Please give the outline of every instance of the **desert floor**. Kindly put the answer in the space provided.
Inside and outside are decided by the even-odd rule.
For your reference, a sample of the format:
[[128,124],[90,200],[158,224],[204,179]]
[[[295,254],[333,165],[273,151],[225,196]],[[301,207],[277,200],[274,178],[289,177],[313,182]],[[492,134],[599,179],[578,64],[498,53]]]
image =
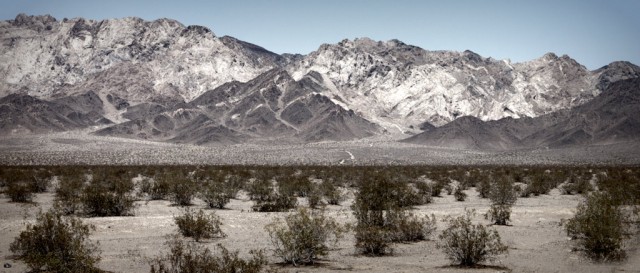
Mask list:
[[288,143],[278,140],[242,144],[201,146],[185,144],[175,144],[119,138],[95,136],[86,131],[70,131],[60,133],[11,136],[0,136],[0,165],[171,165],[175,164],[234,165],[252,164],[263,165],[337,165],[341,164],[370,165],[487,165],[553,165],[596,164],[619,165],[640,164],[640,145],[625,143],[595,146],[585,146],[551,149],[543,148],[500,151],[482,151],[435,147],[398,142],[403,136],[379,136],[351,141],[310,143],[304,144]]
[[[231,250],[238,250],[241,255],[247,255],[250,249],[265,249],[271,265],[290,272],[640,272],[640,240],[637,236],[628,240],[625,247],[629,257],[623,262],[599,263],[590,261],[579,252],[571,251],[575,243],[567,237],[561,225],[562,220],[571,218],[582,196],[560,195],[556,188],[548,195],[519,199],[513,209],[511,226],[494,226],[499,232],[503,240],[509,247],[509,253],[498,257],[497,261],[485,263],[486,267],[473,269],[452,267],[444,254],[436,246],[437,236],[446,225],[440,220],[446,215],[461,215],[465,208],[477,210],[476,222],[488,224],[482,215],[489,208],[489,200],[479,198],[474,187],[466,191],[469,196],[465,202],[456,202],[453,196],[444,194],[427,205],[416,207],[413,211],[416,215],[434,214],[438,219],[438,229],[429,241],[394,245],[395,250],[392,255],[380,257],[369,257],[357,255],[354,248],[353,233],[349,233],[318,265],[303,267],[282,266],[273,254],[268,235],[263,227],[277,217],[282,217],[287,213],[263,213],[251,211],[252,202],[242,192],[222,210],[206,210],[221,217],[226,238],[209,240],[200,244],[213,248],[219,243]],[[181,209],[165,201],[140,201],[134,217],[83,218],[83,222],[95,225],[96,229],[90,238],[99,242],[103,258],[98,267],[113,272],[150,272],[147,260],[165,251],[164,243],[167,235],[178,232],[172,217],[181,213]],[[35,204],[25,205],[10,203],[6,197],[0,197],[0,263],[11,263],[12,268],[0,268],[0,272],[25,272],[27,267],[19,261],[13,260],[9,245],[25,226],[25,215],[31,215],[26,219],[32,219],[36,211],[49,209],[55,196],[49,192],[35,197]],[[339,206],[326,207],[327,214],[342,223],[354,223],[350,208],[353,192],[350,198]],[[193,208],[204,208],[204,204],[197,199]],[[306,201],[299,198],[299,205],[304,206]]]

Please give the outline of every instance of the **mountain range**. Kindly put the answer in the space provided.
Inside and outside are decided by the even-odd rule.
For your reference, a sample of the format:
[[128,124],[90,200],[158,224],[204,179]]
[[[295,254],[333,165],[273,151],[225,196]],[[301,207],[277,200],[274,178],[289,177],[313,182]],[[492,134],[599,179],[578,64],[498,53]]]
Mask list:
[[100,135],[183,143],[205,144],[282,141],[296,143],[351,140],[386,134],[405,142],[454,148],[503,150],[518,148],[605,144],[639,140],[640,126],[640,67],[620,60],[592,72],[568,56],[549,53],[537,59],[520,63],[483,57],[471,51],[430,51],[395,40],[379,41],[362,38],[321,45],[317,50],[306,55],[273,53],[259,46],[227,36],[219,37],[206,27],[185,25],[170,19],[147,21],[137,18],[128,18],[97,21],[80,18],[58,20],[50,16],[31,16],[20,14],[14,20],[0,21],[0,135],[53,132],[84,129]]

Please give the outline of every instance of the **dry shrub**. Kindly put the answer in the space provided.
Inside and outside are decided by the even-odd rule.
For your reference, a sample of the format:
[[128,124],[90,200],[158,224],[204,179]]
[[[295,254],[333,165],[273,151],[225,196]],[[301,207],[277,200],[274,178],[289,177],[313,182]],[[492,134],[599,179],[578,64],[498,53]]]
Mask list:
[[360,253],[367,255],[383,255],[393,251],[391,244],[397,242],[415,241],[427,238],[435,226],[429,218],[421,220],[406,212],[405,201],[401,200],[406,196],[406,184],[393,182],[382,173],[370,173],[368,180],[363,180],[356,195],[352,209],[357,222],[355,228],[356,247]]
[[490,208],[485,215],[485,218],[493,222],[494,224],[499,225],[507,225],[510,220],[511,209],[511,205],[506,205],[492,204]]
[[454,193],[455,200],[461,202],[466,200],[467,194],[463,192],[462,187],[458,186],[460,187],[457,187]]
[[95,216],[99,217],[110,216],[128,216],[133,215],[135,207],[135,199],[133,194],[134,186],[133,181],[129,177],[103,173],[94,174],[91,182],[83,190],[81,197],[82,206],[85,214],[89,216]]
[[327,255],[330,242],[337,243],[342,236],[344,229],[332,219],[325,217],[323,211],[310,211],[304,208],[300,208],[296,212],[285,217],[284,221],[279,218],[265,227],[269,234],[271,241],[275,248],[275,254],[285,262],[295,265],[313,264],[319,257]]
[[12,202],[21,203],[27,203],[32,202],[33,198],[32,186],[25,182],[19,181],[11,181],[7,183],[7,187],[5,191],[5,195],[7,195]]
[[79,218],[63,216],[62,212],[51,210],[45,213],[39,213],[34,224],[27,224],[26,230],[22,231],[10,246],[10,250],[14,253],[22,260],[35,272],[43,271],[48,272],[102,272],[94,267],[100,259],[98,245],[88,241],[89,236],[91,231],[95,229],[93,226],[83,224]]
[[494,256],[506,253],[508,248],[502,243],[499,233],[495,230],[490,230],[481,224],[474,225],[471,220],[475,213],[474,211],[465,211],[465,215],[457,217],[446,217],[443,221],[447,222],[448,226],[439,236],[440,240],[436,246],[444,251],[444,252],[453,263],[464,266],[472,266],[484,261],[494,259]]
[[574,217],[567,222],[565,227],[568,234],[579,241],[581,248],[592,258],[596,260],[617,260],[624,257],[623,246],[623,242],[625,231],[625,227],[623,224],[623,214],[613,198],[608,193],[594,192],[582,203],[578,205],[577,211]]
[[207,248],[198,245],[192,242],[185,242],[177,236],[170,236],[166,243],[169,252],[158,257],[154,258],[149,261],[151,273],[192,273],[209,272],[232,273],[238,272],[247,273],[259,273],[268,262],[261,251],[250,250],[251,258],[247,259],[240,258],[238,252],[231,252],[218,243],[217,247],[218,251],[214,253]]
[[208,181],[204,183],[204,189],[200,194],[200,198],[211,208],[223,209],[225,205],[229,203],[231,198],[230,191],[227,187],[224,182],[218,181]]
[[59,184],[55,192],[55,206],[60,209],[62,213],[66,215],[75,214],[81,210],[82,202],[82,194],[84,185],[86,178],[84,175],[80,174],[81,175],[77,175],[59,176]]
[[175,222],[178,227],[181,234],[186,237],[191,237],[197,242],[203,239],[209,239],[219,237],[226,237],[226,234],[221,230],[220,226],[222,223],[219,217],[213,213],[207,214],[202,210],[200,210],[196,213],[187,208],[183,215],[174,217]]

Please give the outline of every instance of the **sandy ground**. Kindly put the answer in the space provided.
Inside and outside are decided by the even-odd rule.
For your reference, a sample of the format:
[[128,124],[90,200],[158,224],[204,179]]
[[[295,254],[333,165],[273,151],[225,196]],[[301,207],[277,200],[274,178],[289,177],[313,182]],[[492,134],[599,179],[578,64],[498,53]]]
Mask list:
[[[574,242],[569,240],[560,224],[562,220],[571,217],[581,197],[561,195],[554,189],[550,195],[519,199],[513,209],[511,226],[495,226],[509,248],[509,253],[486,265],[491,267],[476,269],[463,269],[449,266],[449,262],[441,251],[436,248],[436,236],[446,225],[440,220],[446,215],[461,215],[465,208],[477,210],[476,222],[489,224],[481,215],[489,208],[489,200],[478,198],[475,188],[466,191],[469,197],[465,202],[456,202],[452,196],[444,195],[428,205],[416,207],[413,211],[417,215],[435,214],[438,219],[438,230],[430,241],[407,244],[396,244],[393,255],[381,257],[368,257],[355,254],[353,234],[349,233],[318,265],[307,267],[283,267],[290,272],[640,272],[640,253],[638,246],[640,241],[637,236],[627,241],[626,248],[629,256],[626,261],[611,263],[595,263],[585,258],[581,253],[571,251]],[[173,206],[167,201],[139,202],[135,216],[125,217],[83,218],[85,222],[97,226],[90,239],[100,242],[102,260],[98,267],[113,272],[148,272],[149,268],[146,259],[158,255],[164,248],[165,236],[178,231],[172,217],[181,213],[180,208]],[[279,267],[277,258],[273,256],[268,236],[263,227],[277,217],[282,217],[286,213],[260,213],[251,211],[252,202],[242,194],[238,199],[233,199],[224,210],[207,210],[222,217],[224,231],[229,237],[207,241],[201,244],[213,248],[218,242],[232,250],[239,250],[241,255],[247,255],[250,249],[266,249],[271,265]],[[34,213],[40,209],[47,210],[51,205],[54,196],[50,193],[38,194],[35,200],[36,205],[22,205],[8,202],[8,198],[0,197],[0,263],[11,263],[11,268],[0,268],[0,272],[25,272],[26,268],[21,262],[12,260],[9,245],[24,227],[24,215],[32,215],[27,219],[33,219]],[[327,206],[327,214],[343,223],[354,222],[349,206],[351,201],[347,201],[338,206]],[[203,208],[204,204],[197,200],[193,208]],[[300,199],[300,204],[304,205],[306,200]]]

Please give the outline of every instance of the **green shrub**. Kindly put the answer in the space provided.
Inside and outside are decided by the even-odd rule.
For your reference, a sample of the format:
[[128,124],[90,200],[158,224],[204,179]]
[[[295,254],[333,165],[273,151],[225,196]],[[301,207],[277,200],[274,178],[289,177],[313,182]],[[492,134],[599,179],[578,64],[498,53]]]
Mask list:
[[18,181],[11,181],[7,183],[7,188],[4,193],[10,198],[11,202],[23,203],[27,203],[32,202],[33,198],[32,186],[26,182]]
[[133,215],[135,207],[135,199],[133,195],[134,184],[129,177],[124,176],[112,175],[104,173],[93,174],[92,181],[82,190],[81,200],[84,213],[89,216],[95,216],[99,217],[110,216],[128,216]]
[[224,182],[216,181],[209,181],[203,185],[204,187],[203,191],[200,194],[200,198],[211,208],[215,208],[222,209],[225,205],[229,203],[231,198],[229,194],[229,190],[225,188]]
[[367,255],[378,256],[394,252],[391,246],[392,242],[392,232],[387,228],[377,226],[369,225],[357,225],[355,228],[356,249],[361,253]]
[[575,194],[584,194],[593,191],[593,188],[591,184],[589,175],[578,176],[574,174],[574,175],[570,176],[569,180],[560,188],[562,194],[570,195]]
[[26,263],[29,268],[34,271],[57,272],[102,272],[95,267],[96,263],[100,260],[98,246],[88,241],[89,236],[91,231],[95,229],[93,226],[83,224],[80,219],[73,217],[65,217],[59,212],[52,210],[45,213],[39,213],[34,224],[27,224],[26,230],[22,231],[10,246],[10,250]]
[[281,194],[293,196],[306,197],[311,191],[313,186],[308,176],[300,175],[285,175],[278,178],[278,183],[279,191]]
[[454,198],[455,196],[456,201],[460,201],[461,202],[466,200],[467,194],[463,192],[461,187],[457,187],[454,193]]
[[478,179],[477,186],[478,184],[477,189],[481,198],[488,198],[490,194],[491,190],[491,184],[490,179],[488,176],[484,175],[480,175],[477,179]]
[[443,179],[437,179],[439,180],[435,180],[435,182],[430,183],[431,188],[430,192],[431,192],[432,197],[440,197],[442,191],[448,183]]
[[171,190],[171,186],[173,181],[171,175],[166,174],[162,175],[158,175],[151,179],[144,179],[141,184],[141,192],[147,195],[150,200],[163,200],[168,199]]
[[389,235],[391,242],[414,242],[427,240],[436,229],[436,220],[435,215],[432,214],[430,218],[428,215],[421,219],[413,214],[400,210],[391,215],[396,218],[391,221],[395,225],[389,230],[391,231]]
[[283,195],[278,193],[273,193],[268,196],[264,197],[260,200],[256,201],[256,204],[252,208],[253,211],[262,212],[280,212],[295,208],[297,204],[297,199],[292,196]]
[[396,199],[397,195],[394,191],[397,184],[389,181],[386,177],[378,173],[370,173],[370,179],[361,181],[352,209],[357,222],[355,228],[356,248],[362,253],[368,255],[383,255],[392,251],[391,245],[392,241],[392,228],[395,224],[392,220],[396,220],[400,217],[394,217],[394,213],[400,209]]
[[307,195],[307,199],[309,207],[310,208],[315,209],[319,206],[323,206],[325,205],[323,201],[322,200],[322,194],[320,191],[319,187],[315,185],[313,185],[311,190]]
[[197,187],[196,182],[192,179],[184,175],[177,174],[169,177],[172,180],[169,185],[169,197],[172,202],[177,205],[182,206],[187,206],[191,205],[192,200],[197,193]]
[[432,193],[431,195],[432,188],[429,184],[423,181],[417,181],[415,182],[414,183],[414,187],[415,187],[417,191],[418,201],[419,205],[423,205],[428,204],[432,202]]
[[75,175],[71,176],[59,176],[59,184],[55,192],[55,206],[60,209],[63,214],[67,215],[74,214],[79,211],[80,211],[82,203],[82,193],[86,177],[83,175]]
[[52,177],[51,173],[47,170],[43,169],[35,169],[30,171],[28,175],[30,176],[32,191],[36,193],[41,193],[46,192],[51,184]]
[[181,234],[186,237],[191,237],[197,242],[203,239],[209,239],[218,237],[226,237],[226,234],[221,230],[220,226],[222,223],[219,217],[213,213],[207,214],[202,210],[200,210],[196,213],[187,208],[183,215],[174,217],[175,222],[178,227]]
[[484,225],[480,224],[474,225],[471,220],[475,214],[474,211],[465,211],[465,215],[457,217],[446,217],[443,221],[447,222],[448,226],[439,236],[439,240],[437,247],[443,250],[452,263],[464,266],[472,266],[484,261],[493,259],[496,256],[507,252],[508,248],[501,241],[499,233],[495,230],[488,230]]
[[343,228],[332,219],[324,216],[323,212],[313,211],[309,211],[303,208],[299,208],[296,212],[285,217],[284,221],[277,219],[265,227],[269,234],[276,256],[280,257],[285,263],[289,263],[295,265],[312,264],[321,256],[327,255],[329,248],[328,243],[332,238],[335,245],[342,236]]
[[636,206],[640,205],[640,173],[636,170],[635,172],[630,169],[625,169],[611,168],[606,171],[606,174],[602,173],[598,176],[598,188],[609,193],[614,203],[618,205],[625,205]]
[[583,203],[579,204],[575,216],[568,221],[565,227],[568,234],[574,238],[579,239],[581,248],[592,258],[598,260],[615,260],[624,257],[624,253],[622,249],[625,230],[623,223],[623,214],[609,193],[595,192],[588,196]]
[[246,260],[239,257],[238,252],[231,252],[221,245],[217,245],[218,252],[214,253],[207,248],[198,245],[192,242],[185,242],[177,236],[173,236],[166,242],[169,252],[153,259],[149,261],[151,273],[192,273],[209,272],[232,273],[240,272],[245,273],[259,273],[268,262],[261,251],[250,251],[251,258]]
[[319,187],[319,191],[320,191],[327,201],[328,204],[335,205],[339,205],[344,199],[344,197],[339,187],[338,187],[332,182],[325,180],[323,180]]
[[257,178],[248,185],[247,191],[251,200],[258,201],[265,201],[271,198],[275,190],[272,182],[270,179],[262,178]]
[[485,217],[497,225],[507,225],[510,220],[511,208],[517,200],[516,190],[510,176],[498,176],[497,178],[491,186],[491,190],[489,194],[489,198],[493,202]]
[[494,224],[499,225],[507,225],[510,220],[511,209],[511,205],[492,204],[490,208],[485,216],[485,218],[493,222]]
[[406,207],[408,203],[404,198],[411,195],[407,194],[408,187],[406,183],[392,182],[388,177],[381,173],[370,173],[367,180],[361,181],[352,209],[357,222],[355,228],[356,247],[360,253],[368,255],[383,255],[392,252],[391,243],[420,240],[428,237],[432,228],[428,217],[424,220],[420,220],[412,215],[406,213]]
[[517,200],[516,189],[515,191],[514,184],[510,177],[502,176],[497,178],[491,186],[491,189],[489,193],[489,198],[493,204],[504,205],[513,205]]
[[557,185],[553,177],[550,172],[546,171],[537,171],[533,176],[528,177],[529,181],[527,188],[525,190],[527,196],[533,194],[531,195],[538,196],[543,194],[547,194]]

